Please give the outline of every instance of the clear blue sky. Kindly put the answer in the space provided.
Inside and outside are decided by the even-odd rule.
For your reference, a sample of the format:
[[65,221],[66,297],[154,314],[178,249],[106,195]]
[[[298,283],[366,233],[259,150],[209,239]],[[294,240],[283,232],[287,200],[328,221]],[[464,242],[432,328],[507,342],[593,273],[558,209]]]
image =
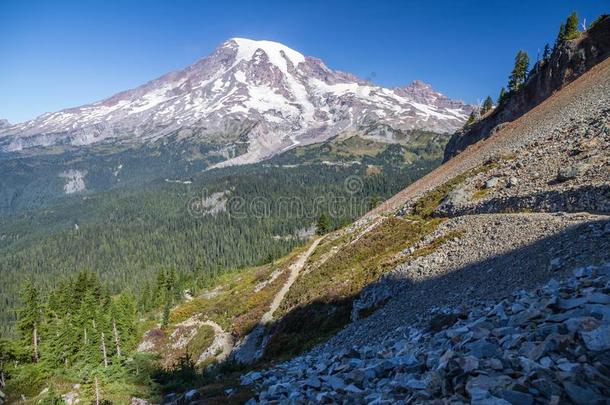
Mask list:
[[516,51],[522,47],[535,59],[537,51],[547,42],[553,43],[559,25],[573,9],[590,22],[601,13],[610,11],[610,2],[601,0],[462,1],[458,0],[428,1],[288,1],[241,0],[227,1],[120,1],[108,0],[50,1],[0,0],[0,116],[15,122],[26,120],[42,113],[96,101],[192,63],[211,52],[222,41],[236,36],[281,42],[307,55],[321,57],[331,68],[344,70],[386,86],[404,85],[415,79],[426,81],[449,96],[473,102],[490,94],[495,98],[500,87],[505,84]]

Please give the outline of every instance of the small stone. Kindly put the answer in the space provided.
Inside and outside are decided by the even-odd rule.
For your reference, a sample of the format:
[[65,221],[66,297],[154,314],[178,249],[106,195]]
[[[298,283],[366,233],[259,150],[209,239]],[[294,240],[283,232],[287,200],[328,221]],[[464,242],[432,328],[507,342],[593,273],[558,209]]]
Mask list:
[[421,390],[426,389],[427,385],[425,381],[421,380],[413,379],[409,379],[405,384],[406,387],[413,389]]
[[544,368],[546,369],[550,368],[553,364],[553,362],[551,358],[547,356],[545,356],[539,360],[539,364]]
[[518,391],[512,390],[503,390],[500,396],[511,404],[514,405],[531,405],[534,401],[534,397],[530,394]]
[[480,375],[469,379],[466,385],[466,391],[472,396],[475,391],[483,391],[487,392],[496,385],[497,381],[496,381],[491,377],[484,375]]
[[500,179],[497,177],[492,177],[486,181],[485,184],[485,188],[487,189],[494,188],[498,184]]
[[589,267],[581,267],[573,270],[573,272],[574,276],[578,278],[589,277],[592,275],[592,269]]
[[200,393],[197,390],[193,389],[185,393],[184,398],[187,401],[193,401],[199,398],[200,397]]
[[480,340],[466,345],[467,349],[468,349],[470,354],[478,358],[482,358],[495,357],[499,355],[499,350],[498,346],[492,343],[488,342],[484,340]]
[[469,328],[465,326],[463,326],[461,327],[449,329],[446,332],[447,337],[452,338],[456,336],[464,334],[468,332],[469,330]]
[[363,390],[359,388],[355,385],[354,384],[350,384],[344,388],[344,391],[350,393],[355,394],[359,394],[363,392]]
[[310,387],[318,389],[321,387],[321,383],[319,379],[315,377],[311,377],[306,380],[305,385]]
[[578,317],[567,319],[564,324],[569,332],[574,333],[578,331],[590,331],[595,329],[600,326],[601,322],[597,319],[593,317],[587,316]]
[[492,358],[488,360],[487,361],[487,366],[495,370],[502,370],[504,367],[502,361],[496,358]]
[[557,182],[564,182],[578,177],[584,173],[587,169],[587,165],[583,163],[580,163],[572,166],[564,167],[560,168],[557,175]]
[[601,304],[606,305],[610,304],[610,295],[602,293],[592,293],[587,296],[587,299],[588,303],[595,304]]
[[570,299],[559,299],[558,302],[558,307],[563,310],[568,310],[573,309],[579,307],[583,305],[587,302],[586,298],[572,298]]
[[563,264],[563,260],[559,257],[556,257],[551,260],[549,264],[549,270],[552,271],[556,271],[562,268]]
[[249,385],[256,381],[260,380],[262,378],[262,374],[259,372],[254,371],[247,374],[242,377],[241,382],[244,385]]
[[509,187],[514,187],[518,185],[519,183],[518,179],[516,177],[512,176],[508,178],[507,185]]
[[578,364],[570,362],[566,359],[559,359],[557,363],[557,367],[561,370],[567,372],[573,372],[578,366]]
[[345,384],[344,380],[336,376],[330,376],[328,380],[328,382],[334,391],[335,390],[342,390],[345,388]]
[[601,351],[610,349],[610,324],[604,324],[596,329],[589,331],[583,331],[579,332],[580,337],[582,338],[586,346],[589,350],[596,351]]
[[599,395],[587,388],[584,388],[580,386],[570,382],[564,383],[564,387],[569,397],[575,404],[580,405],[589,405],[594,404],[603,403],[604,399]]

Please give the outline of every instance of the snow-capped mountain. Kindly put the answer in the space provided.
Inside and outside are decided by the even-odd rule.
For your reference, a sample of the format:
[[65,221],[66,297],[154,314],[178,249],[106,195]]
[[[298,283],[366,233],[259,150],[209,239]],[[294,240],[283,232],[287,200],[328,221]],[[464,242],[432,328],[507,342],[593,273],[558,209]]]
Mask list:
[[[343,131],[377,123],[402,131],[422,129],[438,132],[452,132],[463,125],[472,109],[469,105],[450,99],[435,91],[428,85],[417,81],[406,87],[389,89],[373,85],[350,74],[329,69],[321,60],[309,57],[276,42],[234,38],[223,43],[209,56],[180,71],[170,73],[134,89],[122,92],[99,102],[53,113],[46,113],[28,122],[0,128],[0,148],[6,152],[16,152],[31,148],[59,145],[85,146],[105,141],[124,143],[153,141],[173,134],[173,139],[194,139],[221,146],[227,164],[255,162],[297,145],[323,141]],[[248,145],[237,153],[235,145],[239,143]]]

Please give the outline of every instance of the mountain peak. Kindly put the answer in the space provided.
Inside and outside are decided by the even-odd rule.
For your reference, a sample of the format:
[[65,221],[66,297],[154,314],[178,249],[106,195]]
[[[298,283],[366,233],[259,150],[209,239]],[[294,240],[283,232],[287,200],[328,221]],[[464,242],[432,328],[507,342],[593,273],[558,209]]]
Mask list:
[[432,90],[433,89],[432,85],[429,84],[420,80],[414,80],[408,85],[404,87],[416,89],[428,89]]
[[[213,148],[221,148],[216,153],[231,160],[227,164],[249,163],[258,161],[297,145],[324,141],[346,130],[361,130],[375,121],[401,132],[418,129],[440,132],[453,132],[463,125],[473,107],[446,98],[428,85],[418,81],[404,88],[384,88],[361,80],[350,74],[330,69],[319,59],[308,57],[278,42],[240,38],[231,38],[220,45],[211,55],[180,71],[170,73],[134,89],[126,91],[92,104],[46,114],[28,122],[0,129],[0,150],[17,151],[29,148],[68,144],[81,147],[103,141],[128,143],[153,141],[180,133],[181,139],[191,136]],[[244,141],[248,148],[244,154]]]
[[232,38],[223,44],[224,47],[231,47],[235,46],[237,51],[235,64],[242,60],[250,61],[255,58],[256,52],[260,50],[266,53],[272,63],[281,68],[282,71],[287,71],[287,61],[290,61],[294,67],[305,61],[305,57],[300,53],[280,43],[267,40],[255,40],[243,38]]

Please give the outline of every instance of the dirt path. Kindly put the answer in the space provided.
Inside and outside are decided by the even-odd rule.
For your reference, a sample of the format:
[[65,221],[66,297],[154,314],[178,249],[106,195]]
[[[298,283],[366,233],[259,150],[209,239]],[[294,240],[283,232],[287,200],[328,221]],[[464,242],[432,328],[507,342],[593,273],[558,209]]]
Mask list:
[[315,239],[314,241],[307,251],[300,256],[297,261],[290,266],[290,274],[287,280],[280,290],[275,296],[271,302],[269,310],[262,316],[261,321],[262,324],[266,324],[272,321],[274,313],[279,307],[285,296],[298,277],[306,262],[321,241],[322,237]]
[[265,344],[265,339],[267,335],[266,325],[270,323],[273,319],[274,314],[281,304],[285,296],[298,277],[306,262],[323,238],[319,236],[311,245],[306,252],[302,253],[294,263],[290,267],[290,273],[288,278],[282,287],[274,297],[267,312],[262,316],[258,325],[235,346],[232,355],[237,361],[243,364],[251,364],[262,356]]

